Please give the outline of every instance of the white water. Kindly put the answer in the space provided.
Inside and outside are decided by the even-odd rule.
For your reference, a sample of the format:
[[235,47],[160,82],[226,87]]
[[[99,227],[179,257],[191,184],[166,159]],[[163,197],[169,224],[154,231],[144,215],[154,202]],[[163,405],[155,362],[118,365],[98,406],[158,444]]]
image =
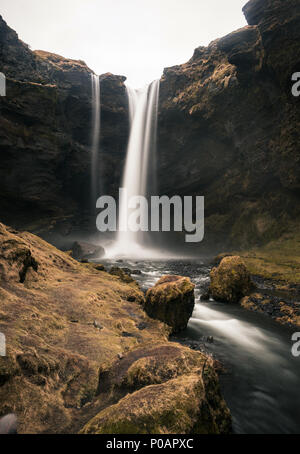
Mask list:
[[[195,309],[187,329],[178,338],[185,346],[194,342],[223,363],[226,373],[220,375],[222,393],[232,413],[234,433],[244,434],[300,434],[300,403],[299,390],[300,365],[299,358],[294,358],[291,353],[291,341],[292,329],[282,326],[264,315],[245,310],[241,306],[215,302],[203,303],[199,299],[209,279],[210,268],[196,261],[147,261],[124,260],[122,265],[133,270],[138,268],[143,274],[134,276],[143,290],[152,287],[162,275],[169,274],[189,276],[196,285],[195,295],[196,299]],[[207,336],[212,336],[214,340],[212,344],[206,342]],[[107,262],[114,266],[119,266],[117,260]]]
[[96,206],[96,201],[99,195],[98,193],[99,189],[98,161],[98,157],[100,136],[100,110],[101,106],[100,99],[100,80],[98,75],[93,74],[91,75],[92,97],[92,128],[91,165],[91,202],[92,210],[94,210]]
[[[136,196],[142,196],[146,197],[150,193],[149,188],[153,189],[155,186],[155,156],[159,91],[160,80],[156,80],[144,89],[137,90],[127,87],[127,91],[129,104],[130,124],[130,134],[122,186],[127,192],[127,201]],[[126,200],[120,201],[119,230],[116,242],[111,249],[107,249],[107,255],[111,257],[115,256],[136,257],[158,257],[162,255],[162,252],[146,249],[143,240],[143,234],[140,232],[133,232],[127,228],[128,221],[131,211],[128,207]],[[149,176],[151,175],[151,182]]]

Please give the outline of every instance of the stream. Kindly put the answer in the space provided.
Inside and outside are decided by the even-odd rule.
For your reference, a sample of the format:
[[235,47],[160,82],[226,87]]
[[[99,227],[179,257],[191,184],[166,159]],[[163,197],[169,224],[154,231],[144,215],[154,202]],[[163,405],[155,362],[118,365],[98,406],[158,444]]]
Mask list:
[[[232,414],[234,434],[300,434],[300,358],[293,357],[291,353],[292,342],[291,337],[294,330],[280,325],[265,315],[248,311],[237,305],[232,305],[215,302],[199,302],[204,288],[209,281],[210,268],[199,260],[189,261],[127,261],[119,262],[110,260],[103,263],[107,266],[117,266],[134,270],[139,269],[143,274],[133,276],[144,290],[154,285],[163,274],[176,274],[190,277],[196,285],[195,295],[196,299],[195,309],[187,329],[173,340],[192,346],[208,353],[221,362],[225,370],[220,376],[222,393]],[[209,336],[213,337],[213,343],[206,341]]]

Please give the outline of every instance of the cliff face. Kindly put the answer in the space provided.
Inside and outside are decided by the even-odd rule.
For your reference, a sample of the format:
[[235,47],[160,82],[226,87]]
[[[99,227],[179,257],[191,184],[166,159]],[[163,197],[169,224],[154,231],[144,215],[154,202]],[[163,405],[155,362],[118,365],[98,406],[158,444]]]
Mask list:
[[[249,25],[213,42],[207,47],[197,47],[191,60],[185,64],[166,69],[161,80],[158,132],[158,179],[160,186],[159,194],[205,195],[205,244],[210,249],[215,249],[262,244],[293,228],[299,218],[300,170],[299,149],[300,98],[292,97],[292,73],[300,71],[300,6],[297,0],[252,0],[243,7]],[[92,101],[91,96],[91,71],[84,62],[70,60],[42,51],[32,52],[0,18],[0,69],[7,77],[7,98],[0,98],[0,205],[1,219],[9,224],[38,232],[56,224],[66,233],[77,224],[81,230],[86,224],[94,226],[94,217],[89,218]],[[128,108],[123,77],[105,73],[101,78],[101,141],[98,173],[108,194],[115,194],[120,183],[128,136]]]
[[[1,219],[13,225],[39,229],[45,224],[46,229],[52,224],[70,219],[71,223],[87,221],[88,217],[90,186],[91,152],[90,154],[92,119],[91,79],[92,72],[84,62],[65,59],[57,55],[42,51],[32,52],[5,23],[0,16],[0,67],[7,79],[7,96],[0,99],[0,205]],[[101,78],[101,93],[102,113],[101,124],[103,141],[100,145],[99,174],[101,169],[105,169],[101,174],[108,192],[113,193],[119,186],[120,175],[126,149],[128,133],[127,101],[124,82],[126,77],[103,74]]]
[[300,172],[299,134],[300,128],[300,102],[291,93],[293,72],[300,71],[300,3],[295,0],[251,0],[243,9],[249,25],[211,43],[207,48],[199,46],[188,63],[165,69],[161,84],[161,100],[159,124],[159,166],[160,193],[205,195],[206,199],[206,244],[216,247],[242,246],[262,243],[281,234],[299,216]]

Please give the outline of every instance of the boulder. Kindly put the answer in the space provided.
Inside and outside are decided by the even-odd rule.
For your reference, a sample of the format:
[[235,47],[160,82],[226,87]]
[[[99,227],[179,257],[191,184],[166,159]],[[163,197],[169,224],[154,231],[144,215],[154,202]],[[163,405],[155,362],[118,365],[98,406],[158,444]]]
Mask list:
[[172,329],[172,333],[176,333],[186,328],[189,320],[193,312],[195,302],[194,291],[195,285],[186,277],[168,275],[163,277],[157,282],[155,286],[147,291],[144,307],[147,314],[152,318],[157,319],[169,325]]
[[211,296],[217,301],[233,303],[238,303],[240,299],[252,292],[254,285],[251,280],[250,274],[247,269],[242,259],[238,256],[231,256],[223,259],[218,267],[213,268],[210,274],[211,282],[209,291]]
[[72,253],[73,257],[77,260],[86,260],[94,258],[100,258],[104,256],[105,255],[105,251],[103,247],[98,245],[94,245],[89,243],[83,242],[75,242],[72,247]]
[[122,269],[118,267],[112,267],[109,273],[109,274],[119,277],[121,280],[122,281],[126,283],[134,283],[135,281],[130,275],[127,271],[126,269]]
[[224,401],[221,397],[217,377],[211,365],[207,363],[199,370],[189,374],[173,378],[163,383],[147,386],[121,399],[118,403],[103,410],[88,423],[80,432],[86,434],[204,434],[227,434],[231,432],[231,417]]

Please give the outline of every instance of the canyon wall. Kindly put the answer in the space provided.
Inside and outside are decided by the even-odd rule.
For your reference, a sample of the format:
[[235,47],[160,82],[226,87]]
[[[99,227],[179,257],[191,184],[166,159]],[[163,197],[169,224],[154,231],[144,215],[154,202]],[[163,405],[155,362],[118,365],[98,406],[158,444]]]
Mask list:
[[[36,231],[48,230],[55,225],[68,230],[78,223],[81,228],[89,224],[90,193],[92,107],[91,78],[92,70],[88,68],[84,62],[71,60],[43,51],[31,51],[0,16],[0,69],[7,77],[7,96],[0,98],[0,204],[1,220],[18,227]],[[119,187],[123,162],[126,152],[128,132],[128,105],[124,82],[126,77],[109,74],[101,75],[101,119],[102,141],[100,145],[99,175],[104,179],[106,190],[110,193],[116,192]]]
[[185,64],[165,69],[161,84],[161,103],[159,123],[159,167],[162,194],[205,195],[206,246],[213,247],[246,246],[265,242],[284,233],[299,216],[300,170],[299,136],[300,128],[300,98],[293,97],[291,93],[293,72],[300,71],[300,3],[296,0],[253,0],[246,4],[243,10],[249,25],[213,42],[207,47],[197,47],[191,60]]
[[[165,69],[161,82],[158,130],[158,180],[161,194],[205,195],[205,242],[200,247],[206,246],[209,250],[262,244],[282,234],[300,220],[300,155],[298,146],[300,126],[300,98],[291,96],[292,74],[300,70],[300,5],[298,0],[252,0],[243,7],[249,25],[194,51],[192,58],[185,64]],[[7,97],[0,99],[0,202],[1,220],[16,227],[25,228],[38,233],[55,225],[67,233],[75,227],[82,229],[91,224],[95,230],[95,219],[89,217],[90,168],[91,156],[90,152],[92,108],[90,76],[92,72],[82,61],[69,60],[47,52],[30,50],[0,18],[0,69],[7,77]],[[115,194],[120,184],[128,137],[128,104],[123,77],[106,74],[101,76],[101,101],[102,107],[99,173],[103,178],[107,194]]]

